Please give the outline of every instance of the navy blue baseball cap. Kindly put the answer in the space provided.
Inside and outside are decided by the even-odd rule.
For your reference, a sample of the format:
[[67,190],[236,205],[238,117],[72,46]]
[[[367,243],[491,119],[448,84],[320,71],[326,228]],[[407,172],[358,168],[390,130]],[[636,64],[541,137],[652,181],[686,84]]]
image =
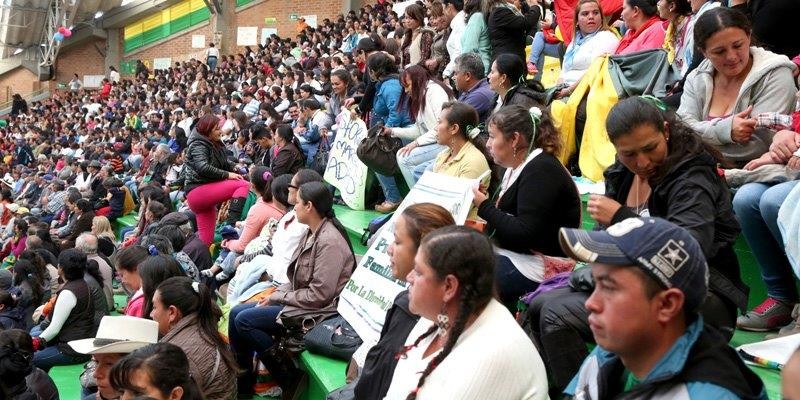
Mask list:
[[579,261],[620,266],[637,266],[654,279],[665,288],[679,288],[685,295],[684,309],[690,312],[696,312],[706,299],[708,284],[708,266],[700,245],[688,231],[668,221],[657,218],[630,218],[608,227],[605,231],[590,231],[579,229],[562,228],[559,235],[561,247],[567,255]]

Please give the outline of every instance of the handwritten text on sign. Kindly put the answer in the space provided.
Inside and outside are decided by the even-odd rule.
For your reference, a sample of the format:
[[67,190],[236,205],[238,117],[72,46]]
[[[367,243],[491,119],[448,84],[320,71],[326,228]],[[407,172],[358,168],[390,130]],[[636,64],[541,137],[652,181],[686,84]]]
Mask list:
[[349,113],[343,113],[344,115],[337,131],[335,140],[330,150],[328,162],[324,176],[325,181],[339,189],[342,198],[348,207],[355,210],[365,210],[365,190],[368,171],[368,167],[361,162],[357,156],[357,147],[367,135],[367,127],[362,119],[350,119]]
[[399,292],[405,289],[406,283],[393,277],[388,249],[394,238],[394,225],[398,216],[410,205],[426,202],[440,205],[450,212],[457,224],[463,224],[470,210],[473,195],[472,188],[475,181],[438,174],[427,171],[414,186],[395,213],[379,233],[377,238],[361,260],[342,292],[337,310],[353,327],[366,344],[377,342],[385,319],[386,312],[390,309],[395,298]]

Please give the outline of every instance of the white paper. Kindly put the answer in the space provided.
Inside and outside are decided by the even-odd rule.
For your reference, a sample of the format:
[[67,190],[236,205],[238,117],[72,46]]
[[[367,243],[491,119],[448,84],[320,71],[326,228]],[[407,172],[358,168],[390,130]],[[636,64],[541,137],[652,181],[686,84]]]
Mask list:
[[171,64],[171,58],[155,58],[153,61],[153,68],[156,70],[165,70],[170,68]]
[[737,350],[742,350],[751,355],[770,361],[776,362],[782,365],[786,364],[790,357],[800,346],[800,333],[769,340],[753,343],[743,345],[738,347]]
[[197,49],[201,49],[205,48],[205,35],[199,34],[200,35],[196,34],[191,36],[193,37],[192,38],[191,47]]
[[253,46],[258,45],[258,27],[237,27],[237,46]]

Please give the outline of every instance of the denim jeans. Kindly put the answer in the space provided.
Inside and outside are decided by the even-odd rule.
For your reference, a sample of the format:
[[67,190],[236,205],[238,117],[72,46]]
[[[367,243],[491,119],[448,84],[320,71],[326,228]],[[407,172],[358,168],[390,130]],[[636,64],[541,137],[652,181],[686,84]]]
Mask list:
[[543,55],[549,56],[557,58],[560,57],[560,44],[550,44],[545,41],[543,33],[540,31],[535,34],[531,47],[531,52],[528,61],[534,63],[537,68],[537,72],[534,78],[536,80],[540,80],[543,74],[544,62],[545,58]]
[[283,332],[284,328],[277,321],[278,314],[283,309],[283,305],[258,306],[254,303],[236,305],[230,312],[228,333],[230,341],[236,360],[240,367],[250,371],[252,365],[251,361],[254,353],[261,354],[270,349],[275,343],[274,336]]
[[394,176],[389,176],[380,174],[376,172],[375,174],[377,178],[378,182],[381,187],[386,201],[393,203],[398,203],[402,201],[402,197],[396,181]]
[[508,257],[500,255],[496,255],[497,265],[495,272],[495,286],[499,299],[513,314],[516,310],[517,302],[521,296],[533,291],[538,287],[539,283],[530,280],[522,274]]
[[438,144],[432,144],[416,147],[408,154],[404,156],[398,155],[397,157],[399,168],[410,190],[412,188],[418,178],[418,177],[415,177],[415,171],[418,166],[422,165],[419,175],[423,172],[428,163],[435,159],[440,152],[446,149],[446,147]]
[[789,303],[794,303],[798,301],[798,295],[795,285],[795,278],[785,253],[783,241],[777,224],[778,210],[786,197],[798,181],[791,181],[772,186],[760,183],[749,183],[741,187],[736,193],[733,200],[733,207],[745,238],[761,270],[762,278],[767,288],[768,296]]
[[236,271],[235,264],[235,259],[243,254],[224,249],[220,253],[215,262],[217,264],[221,267],[223,272],[227,274],[230,277],[232,277]]
[[35,366],[47,372],[54,366],[80,364],[89,360],[90,356],[81,356],[75,357],[64,354],[54,345],[38,351],[34,353],[33,361]]
[[306,167],[310,167],[319,145],[319,142],[312,143],[303,138],[299,138],[302,150],[306,156]]

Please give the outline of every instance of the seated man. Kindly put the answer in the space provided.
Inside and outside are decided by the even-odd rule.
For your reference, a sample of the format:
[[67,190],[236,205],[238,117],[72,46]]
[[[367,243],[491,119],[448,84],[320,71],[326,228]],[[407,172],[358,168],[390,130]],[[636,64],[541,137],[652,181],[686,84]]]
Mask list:
[[731,398],[768,399],[763,384],[756,374],[746,367],[736,353],[713,328],[705,327],[698,310],[706,298],[708,287],[708,269],[701,247],[688,231],[664,220],[653,218],[631,218],[611,226],[605,231],[589,231],[561,228],[560,241],[564,252],[577,260],[591,263],[596,288],[586,302],[591,330],[598,345],[586,359],[564,393],[576,399],[599,399],[614,398],[624,393],[631,398],[673,398],[712,399]]
[[158,341],[158,323],[148,319],[125,316],[105,316],[101,321],[95,338],[75,340],[68,343],[71,348],[81,354],[91,355],[96,364],[92,376],[96,382],[96,386],[82,389],[83,400],[117,399],[119,395],[110,384],[110,370],[125,355],[137,349]]

